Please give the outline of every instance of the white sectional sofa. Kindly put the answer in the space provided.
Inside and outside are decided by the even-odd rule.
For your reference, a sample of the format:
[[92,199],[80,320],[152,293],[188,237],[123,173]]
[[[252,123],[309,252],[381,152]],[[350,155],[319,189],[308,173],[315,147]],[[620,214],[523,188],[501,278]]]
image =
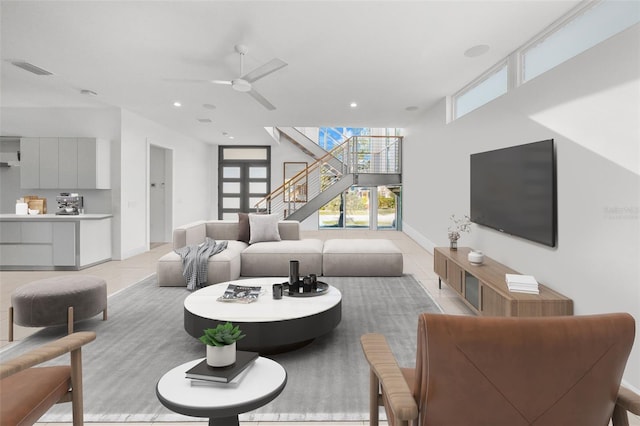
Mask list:
[[[296,221],[277,221],[279,240],[254,242],[250,244],[243,236],[242,226],[238,221],[218,220],[196,222],[176,228],[173,233],[173,250],[186,246],[201,244],[208,237],[217,241],[229,241],[226,249],[210,257],[208,262],[207,285],[238,279],[240,277],[287,277],[289,273],[289,260],[298,260],[300,264],[299,274],[303,276],[309,274],[339,276],[402,276],[403,262],[402,253],[391,241],[382,239],[350,240],[338,240],[300,239],[300,224]],[[186,286],[186,281],[182,273],[182,258],[176,253],[172,251],[159,259],[157,267],[158,286]]]

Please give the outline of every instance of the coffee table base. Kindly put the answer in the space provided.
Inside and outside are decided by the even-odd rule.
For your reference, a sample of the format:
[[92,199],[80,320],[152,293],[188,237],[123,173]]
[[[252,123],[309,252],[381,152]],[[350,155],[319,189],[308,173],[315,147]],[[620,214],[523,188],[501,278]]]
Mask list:
[[[285,352],[302,347],[319,337],[333,330],[341,322],[341,301],[338,304],[323,312],[305,317],[279,321],[263,322],[248,322],[234,321],[234,325],[238,325],[247,336],[237,342],[237,349],[258,352],[262,354],[269,354]],[[185,309],[184,314],[184,329],[192,336],[198,338],[203,334],[203,330],[207,328],[213,328],[219,324],[223,324],[227,321],[201,317]]]

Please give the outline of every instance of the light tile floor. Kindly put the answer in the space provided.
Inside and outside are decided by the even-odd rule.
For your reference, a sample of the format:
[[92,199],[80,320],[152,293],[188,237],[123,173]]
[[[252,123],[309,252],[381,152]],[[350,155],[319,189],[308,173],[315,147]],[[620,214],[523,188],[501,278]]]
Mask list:
[[[34,280],[63,274],[89,274],[102,277],[107,281],[108,293],[111,294],[135,283],[155,272],[157,259],[171,250],[171,244],[153,244],[151,250],[143,254],[121,261],[112,261],[79,271],[0,271],[0,348],[10,345],[8,341],[8,309],[10,305],[10,295],[16,287]],[[414,275],[446,313],[468,315],[470,311],[451,289],[444,285],[439,289],[437,276],[433,271],[433,256],[405,234],[397,231],[337,230],[324,230],[322,231],[301,231],[302,237],[323,239],[336,238],[384,238],[392,240],[403,251],[404,263],[403,273]],[[170,423],[165,422],[145,423],[91,423],[91,426],[191,426],[208,424],[204,422]],[[14,340],[19,341],[39,329],[14,326]],[[313,422],[313,426],[367,426],[368,422],[337,422],[331,423]],[[241,426],[278,426],[282,423],[262,422],[243,422]],[[629,425],[640,426],[640,417],[631,416]],[[287,422],[285,426],[309,426],[308,423]],[[64,426],[69,425],[64,423],[40,423],[36,425]],[[387,425],[381,421],[381,426]]]

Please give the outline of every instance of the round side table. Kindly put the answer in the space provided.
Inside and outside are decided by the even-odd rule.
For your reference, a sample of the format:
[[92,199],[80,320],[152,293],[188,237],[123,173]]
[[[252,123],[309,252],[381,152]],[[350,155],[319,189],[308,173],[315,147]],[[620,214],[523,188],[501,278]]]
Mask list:
[[238,415],[258,408],[277,398],[286,385],[287,377],[286,371],[279,363],[267,358],[259,357],[241,376],[237,383],[221,383],[211,382],[192,384],[192,380],[185,377],[185,372],[203,359],[197,359],[178,366],[163,375],[156,385],[156,394],[160,402],[169,409],[177,413],[189,416],[209,418],[209,426],[239,426]]

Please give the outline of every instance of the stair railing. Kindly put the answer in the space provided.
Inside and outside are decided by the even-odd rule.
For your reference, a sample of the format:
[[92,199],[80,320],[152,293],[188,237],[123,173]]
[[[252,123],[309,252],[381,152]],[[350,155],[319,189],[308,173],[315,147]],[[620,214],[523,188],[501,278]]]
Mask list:
[[[347,174],[361,174],[365,173],[388,174],[401,174],[401,136],[353,136],[310,165],[274,190],[257,203],[254,207],[256,211],[277,214],[284,219],[331,186]],[[335,158],[339,163],[339,168],[335,167]]]

